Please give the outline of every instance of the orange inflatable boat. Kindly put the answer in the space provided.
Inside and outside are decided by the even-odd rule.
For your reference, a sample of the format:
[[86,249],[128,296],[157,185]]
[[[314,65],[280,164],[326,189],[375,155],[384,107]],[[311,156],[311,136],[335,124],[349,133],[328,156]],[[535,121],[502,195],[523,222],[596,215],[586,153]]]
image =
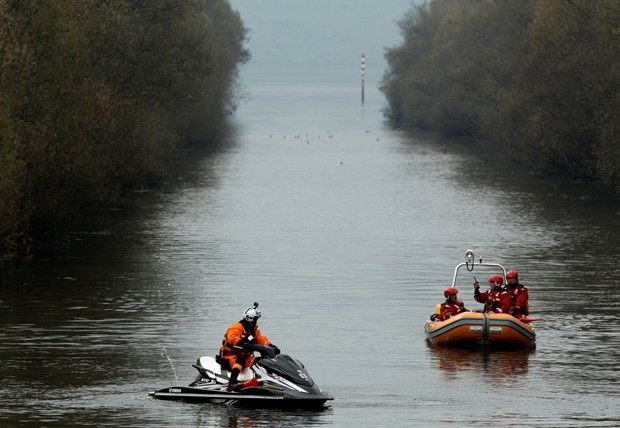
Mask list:
[[534,346],[536,337],[534,328],[510,315],[497,313],[463,312],[444,321],[427,321],[425,325],[425,331],[428,341],[434,345],[460,346],[477,345],[495,345],[505,347],[517,347]]
[[[468,311],[460,313],[442,321],[432,319],[426,322],[424,328],[427,339],[432,345],[460,346],[495,345],[502,347],[530,347],[535,345],[536,336],[535,329],[528,324],[536,318],[528,318],[518,319],[510,315],[502,313],[475,311]],[[506,270],[501,264],[493,263],[483,263],[481,259],[476,261],[472,250],[468,250],[465,255],[466,262],[458,264],[455,269],[451,287],[456,287],[457,281],[466,282],[477,281],[473,273],[501,273],[504,283],[506,283]]]

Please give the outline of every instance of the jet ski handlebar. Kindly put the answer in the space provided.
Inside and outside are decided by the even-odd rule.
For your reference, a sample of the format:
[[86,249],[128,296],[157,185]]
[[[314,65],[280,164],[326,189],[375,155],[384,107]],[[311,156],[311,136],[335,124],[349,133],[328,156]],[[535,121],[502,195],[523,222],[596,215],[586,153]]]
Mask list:
[[253,343],[246,342],[242,346],[234,345],[233,348],[240,349],[247,349],[253,351],[259,352],[262,358],[274,358],[280,353],[278,348],[273,346],[253,344]]
[[254,345],[254,351],[256,351],[260,353],[262,358],[275,358],[277,354],[276,352],[276,348],[270,347],[271,346],[259,345]]

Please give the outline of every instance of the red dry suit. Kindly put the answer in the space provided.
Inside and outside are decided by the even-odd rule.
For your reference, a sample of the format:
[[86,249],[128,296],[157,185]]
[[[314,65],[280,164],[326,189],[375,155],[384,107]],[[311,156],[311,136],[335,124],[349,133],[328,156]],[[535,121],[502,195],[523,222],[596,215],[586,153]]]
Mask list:
[[514,288],[506,287],[505,290],[510,298],[509,313],[515,317],[520,318],[529,314],[528,293],[528,289],[521,284],[516,284]]
[[464,307],[464,303],[458,299],[456,302],[444,301],[446,302],[441,303],[439,316],[437,317],[439,321],[444,321],[452,316],[467,311]]
[[477,302],[484,303],[484,312],[509,313],[510,303],[510,295],[505,290],[500,287],[497,287],[493,290],[488,290],[481,293],[477,287],[474,293],[474,297]]
[[[229,326],[222,341],[222,346],[220,350],[220,357],[229,364],[230,368],[223,367],[230,370],[237,368],[240,371],[252,365],[254,361],[253,351],[242,347],[243,342],[247,342],[260,345],[270,345],[271,343],[266,336],[261,333],[257,325],[252,326],[249,322],[242,320]],[[235,345],[241,346],[242,349],[234,348]]]

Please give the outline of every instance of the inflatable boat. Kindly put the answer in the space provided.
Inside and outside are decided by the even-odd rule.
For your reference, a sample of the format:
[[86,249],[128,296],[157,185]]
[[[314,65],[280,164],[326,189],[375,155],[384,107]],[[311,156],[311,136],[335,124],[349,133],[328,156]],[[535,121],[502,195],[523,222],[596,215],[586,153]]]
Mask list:
[[[504,313],[476,311],[469,311],[460,313],[442,321],[433,316],[425,324],[424,330],[428,341],[433,345],[457,346],[461,347],[466,346],[489,345],[501,347],[530,347],[535,346],[536,337],[535,328],[529,324],[537,319],[526,317],[519,319]],[[468,250],[465,255],[466,261],[457,265],[454,272],[451,287],[455,287],[460,276],[461,283],[468,280],[466,273],[476,282],[475,273],[500,273],[506,284],[506,269],[499,263],[483,263],[482,259],[476,260],[472,250]]]
[[536,336],[534,328],[522,321],[510,315],[497,313],[463,312],[444,321],[427,321],[425,325],[425,331],[428,341],[434,345],[460,346],[491,345],[506,347],[526,347],[535,345]]

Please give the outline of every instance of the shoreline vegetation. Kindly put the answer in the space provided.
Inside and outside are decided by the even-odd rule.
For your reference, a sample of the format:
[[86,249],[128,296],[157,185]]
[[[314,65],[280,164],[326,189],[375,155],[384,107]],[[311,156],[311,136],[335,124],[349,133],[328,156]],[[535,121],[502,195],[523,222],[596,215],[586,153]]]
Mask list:
[[601,182],[614,198],[620,193],[620,4],[617,0],[432,0],[411,8],[399,23],[403,43],[386,51],[388,67],[380,87],[389,102],[384,114],[392,126],[430,131],[451,137],[469,137],[503,159],[509,159],[520,169],[585,181]]
[[178,150],[210,149],[226,129],[226,121],[240,97],[237,81],[239,66],[250,58],[244,45],[247,32],[239,15],[226,0],[109,0],[94,2],[71,0],[43,2],[8,0],[0,3],[0,260],[27,258],[34,243],[48,244],[63,238],[76,224],[104,208],[114,206],[133,192],[162,183]]

